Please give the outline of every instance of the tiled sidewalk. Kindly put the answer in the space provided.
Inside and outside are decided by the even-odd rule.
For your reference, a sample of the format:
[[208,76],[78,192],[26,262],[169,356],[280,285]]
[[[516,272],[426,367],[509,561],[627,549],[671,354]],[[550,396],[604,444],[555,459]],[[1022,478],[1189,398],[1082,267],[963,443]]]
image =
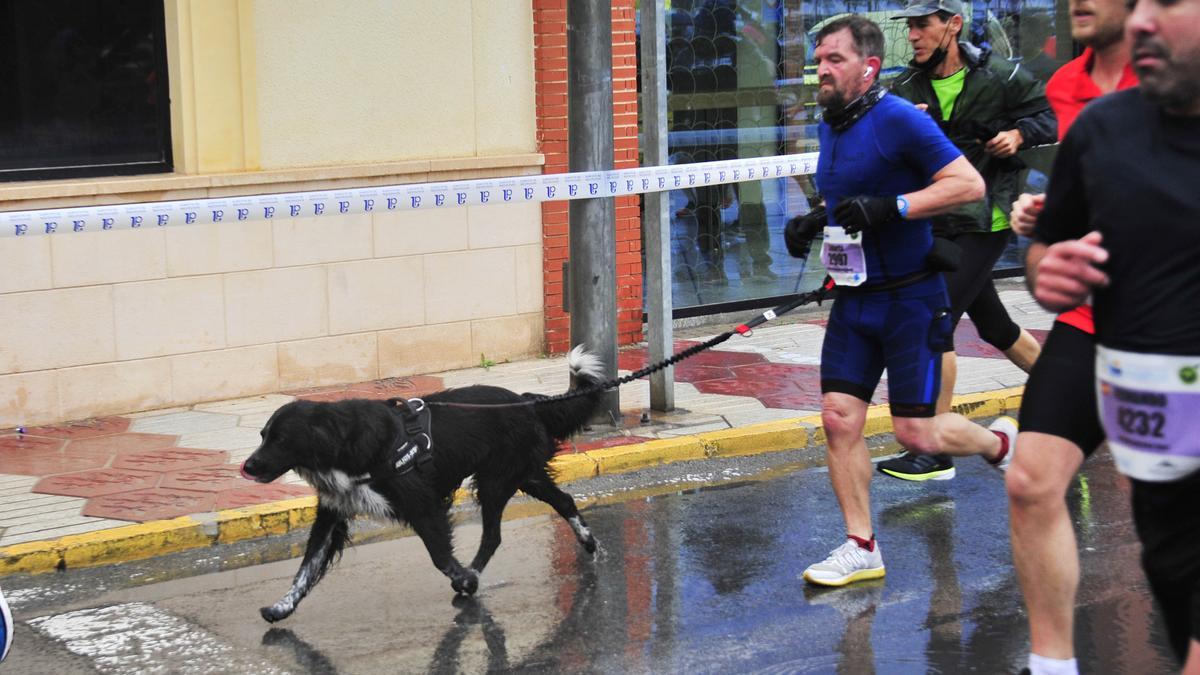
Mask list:
[[[250,484],[239,475],[238,466],[257,445],[261,428],[274,409],[295,398],[313,399],[413,397],[447,387],[486,383],[526,392],[557,393],[566,389],[568,379],[564,358],[530,360],[444,373],[284,393],[44,427],[0,431],[0,547],[148,521],[266,503],[313,493],[292,473],[273,485]],[[599,429],[563,447],[566,453],[816,414],[820,404],[818,361],[824,333],[824,310],[811,311],[788,324],[763,326],[747,338],[735,337],[712,350],[684,361],[676,367],[675,412],[649,412],[649,389],[643,382],[621,388],[622,428]],[[955,336],[960,365],[956,394],[989,391],[1024,384],[1025,375],[979,338],[966,319]],[[1000,296],[1017,322],[1042,339],[1052,320],[1023,290],[1003,290]],[[726,330],[723,325],[677,331],[679,349]],[[645,365],[645,349],[621,351],[619,367],[624,374]],[[886,402],[886,387],[880,387],[875,403]]]

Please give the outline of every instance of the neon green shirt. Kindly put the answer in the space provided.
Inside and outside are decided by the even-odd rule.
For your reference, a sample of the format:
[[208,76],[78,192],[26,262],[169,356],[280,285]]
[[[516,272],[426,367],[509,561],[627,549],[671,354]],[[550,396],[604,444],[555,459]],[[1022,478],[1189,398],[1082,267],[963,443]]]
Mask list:
[[[948,120],[952,113],[954,105],[964,86],[965,81],[966,69],[964,68],[945,78],[930,80],[943,115],[943,120]],[[992,225],[990,229],[994,232],[1009,228],[1009,220],[997,205],[993,205],[992,212]]]

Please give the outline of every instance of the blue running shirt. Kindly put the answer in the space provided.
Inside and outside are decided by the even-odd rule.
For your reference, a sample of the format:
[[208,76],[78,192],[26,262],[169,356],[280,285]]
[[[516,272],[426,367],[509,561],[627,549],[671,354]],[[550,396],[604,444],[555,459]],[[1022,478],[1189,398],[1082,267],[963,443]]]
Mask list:
[[[830,224],[834,224],[832,213],[842,199],[862,195],[893,197],[926,188],[935,174],[961,155],[929,115],[902,98],[888,94],[865,115],[844,132],[835,131],[823,121],[819,126],[820,151],[815,181],[827,204]],[[866,259],[868,280],[863,288],[926,270],[925,258],[932,245],[931,220],[922,219],[897,222],[864,233],[863,246]]]

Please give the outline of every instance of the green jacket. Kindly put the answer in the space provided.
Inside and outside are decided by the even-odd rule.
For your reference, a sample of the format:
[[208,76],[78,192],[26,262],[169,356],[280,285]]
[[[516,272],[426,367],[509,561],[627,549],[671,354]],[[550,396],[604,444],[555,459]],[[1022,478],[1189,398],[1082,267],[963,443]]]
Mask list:
[[1025,164],[1016,157],[998,159],[988,154],[983,147],[999,131],[1019,129],[1024,139],[1021,149],[1057,142],[1057,123],[1046,98],[1044,85],[1019,64],[996,58],[967,42],[959,42],[966,69],[963,88],[954,105],[950,119],[945,121],[928,74],[910,66],[894,80],[890,91],[916,104],[923,103],[945,133],[981,174],[987,186],[986,198],[934,219],[935,229],[949,234],[976,231],[991,231],[993,204],[1009,217],[1012,203],[1019,194],[1019,175]]

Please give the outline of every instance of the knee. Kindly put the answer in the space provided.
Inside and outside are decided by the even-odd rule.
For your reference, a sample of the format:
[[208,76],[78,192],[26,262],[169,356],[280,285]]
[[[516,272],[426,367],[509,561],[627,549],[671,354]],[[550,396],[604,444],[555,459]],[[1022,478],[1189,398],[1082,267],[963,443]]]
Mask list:
[[840,449],[848,441],[854,440],[857,435],[861,433],[861,427],[857,422],[854,415],[835,407],[825,407],[822,411],[822,423],[827,437],[834,442],[830,444],[831,450],[835,445]]
[[1039,472],[1027,462],[1021,462],[1015,459],[1005,475],[1006,491],[1011,504],[1016,508],[1042,506],[1062,501],[1065,505],[1066,484],[1060,484],[1056,477],[1046,472]]

